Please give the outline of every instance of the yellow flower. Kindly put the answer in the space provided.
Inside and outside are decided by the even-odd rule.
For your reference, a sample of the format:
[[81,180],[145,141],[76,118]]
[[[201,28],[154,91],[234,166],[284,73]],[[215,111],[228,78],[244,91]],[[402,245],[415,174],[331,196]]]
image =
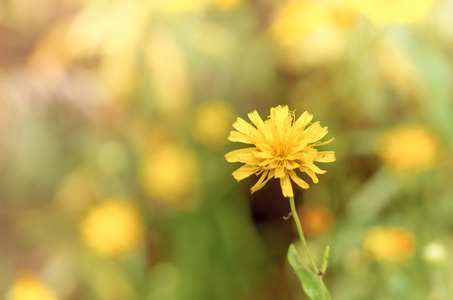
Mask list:
[[209,101],[199,106],[196,111],[194,120],[193,129],[194,137],[207,148],[214,149],[218,148],[224,144],[229,131],[231,122],[234,120],[234,115],[230,107],[225,102],[217,101]]
[[329,11],[327,7],[318,3],[311,1],[295,1],[288,3],[282,7],[277,18],[271,27],[271,32],[276,41],[280,44],[286,46],[291,45],[307,35],[314,30],[321,27],[330,27],[332,21],[329,15]]
[[113,256],[127,252],[136,246],[142,237],[143,231],[143,227],[136,209],[129,203],[123,200],[112,199],[103,202],[93,207],[82,221],[80,225],[80,231],[83,242],[89,247],[101,254],[108,256]]
[[21,274],[15,279],[6,296],[6,300],[56,300],[58,299],[54,292],[51,290],[40,281],[35,274],[27,272]]
[[200,201],[199,193],[198,189],[199,185],[199,170],[195,155],[192,152],[180,145],[168,143],[151,150],[145,157],[139,175],[140,182],[146,195],[154,201],[168,204],[181,209],[191,209],[197,207]]
[[418,20],[424,16],[434,4],[436,0],[348,0],[348,2],[360,12],[367,16],[372,21],[378,24],[386,24],[394,22],[407,23],[413,22]]
[[223,9],[224,10],[229,9],[236,6],[242,2],[244,0],[210,0],[209,2],[215,7],[219,9]]
[[379,145],[378,152],[386,168],[392,171],[403,172],[416,172],[425,170],[434,166],[442,153],[440,143],[438,137],[431,131],[421,126],[413,125],[404,125],[396,128],[384,135]]
[[305,40],[311,35],[318,33],[323,34],[333,31],[341,31],[354,25],[356,17],[356,13],[345,4],[339,5],[332,3],[327,3],[319,1],[308,0],[306,1],[291,1],[284,4],[278,11],[275,19],[270,28],[270,32],[276,42],[282,46],[290,46]]
[[404,229],[387,227],[373,227],[368,231],[363,243],[364,250],[371,255],[373,259],[380,261],[385,261],[406,258],[412,254],[414,246],[414,240],[413,235]]
[[284,197],[294,197],[291,179],[302,188],[306,189],[310,186],[295,173],[296,168],[310,176],[314,183],[318,182],[317,174],[322,174],[326,172],[317,167],[313,162],[331,162],[335,161],[334,151],[319,151],[314,147],[328,144],[331,140],[324,142],[319,141],[328,133],[327,127],[323,127],[317,122],[309,124],[314,116],[305,111],[296,121],[294,112],[289,111],[288,106],[279,106],[271,108],[269,118],[264,122],[256,111],[248,114],[248,118],[252,121],[253,125],[240,118],[232,126],[238,131],[230,131],[229,141],[251,144],[255,146],[230,152],[224,156],[228,162],[241,162],[246,164],[233,172],[233,177],[239,181],[253,174],[261,175],[260,179],[251,189],[252,193],[260,189],[272,178],[279,178]]
[[346,35],[349,29],[356,23],[357,15],[355,11],[351,10],[349,6],[332,2],[309,0],[303,1],[291,1],[284,3],[278,11],[276,16],[270,27],[269,32],[275,42],[279,45],[278,50],[280,51],[281,63],[286,70],[294,71],[321,64],[327,64],[339,58],[345,47]]
[[173,14],[178,14],[194,12],[201,11],[206,5],[207,0],[168,0],[164,1],[160,1],[158,6],[163,12]]

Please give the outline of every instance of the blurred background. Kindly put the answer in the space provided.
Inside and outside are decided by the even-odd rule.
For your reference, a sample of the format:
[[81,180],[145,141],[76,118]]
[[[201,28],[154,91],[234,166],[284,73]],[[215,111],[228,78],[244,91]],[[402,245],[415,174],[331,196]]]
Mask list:
[[337,162],[318,166],[326,170],[319,183],[297,193],[296,200],[311,251],[319,263],[326,244],[331,246],[330,266],[324,279],[335,300],[430,300],[453,299],[453,158],[452,154],[453,120],[453,0],[305,0],[283,1],[259,0],[1,0],[0,9],[0,298],[10,300],[93,299],[105,300],[245,300],[306,299],[285,258],[289,244],[298,240],[293,220],[284,220],[290,211],[288,201],[282,197],[278,182],[272,182],[251,196],[249,189],[258,178],[236,182],[230,174],[241,165],[226,163],[225,153],[246,146],[226,141],[236,117],[244,118],[255,109],[266,119],[272,106],[287,105],[299,115],[307,110],[330,131],[326,138],[335,140],[322,149],[336,151]]

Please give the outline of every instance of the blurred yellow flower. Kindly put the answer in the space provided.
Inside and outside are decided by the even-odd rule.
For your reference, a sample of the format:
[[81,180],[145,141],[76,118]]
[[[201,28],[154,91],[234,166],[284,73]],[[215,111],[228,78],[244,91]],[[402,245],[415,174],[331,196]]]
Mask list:
[[414,239],[413,235],[404,229],[388,227],[374,227],[369,229],[363,242],[363,249],[374,259],[380,261],[385,261],[406,258],[412,255],[414,248]]
[[282,6],[270,28],[270,32],[273,38],[280,47],[282,62],[285,68],[290,70],[308,67],[318,64],[328,63],[338,58],[345,45],[345,32],[355,24],[356,18],[356,12],[350,9],[350,7],[344,4],[340,5],[333,2],[324,2],[309,0],[307,1],[289,1]]
[[434,167],[442,154],[440,142],[436,134],[423,126],[415,125],[402,125],[390,131],[382,137],[378,146],[378,153],[384,165],[384,167],[392,171],[403,172],[416,172],[425,170]]
[[140,181],[144,191],[153,201],[165,203],[181,209],[190,209],[196,207],[200,199],[198,196],[199,188],[199,170],[194,154],[188,150],[176,144],[166,144],[158,147],[149,152],[144,160],[140,173]]
[[54,300],[58,299],[55,293],[40,281],[38,277],[34,274],[29,272],[24,272],[19,275],[13,282],[9,290],[6,295],[6,300]]
[[164,12],[174,14],[186,13],[195,12],[200,10],[204,8],[206,5],[207,0],[166,0],[164,1],[160,1],[159,4],[159,9],[163,11]]
[[231,123],[234,119],[234,115],[231,108],[225,102],[217,101],[210,101],[204,103],[197,108],[194,119],[193,130],[194,137],[207,148],[215,149],[224,144],[229,132]]
[[318,1],[308,0],[306,1],[289,1],[281,7],[273,23],[270,28],[271,34],[278,44],[285,46],[289,46],[307,38],[312,33],[318,31],[324,31],[339,30],[351,27],[355,23],[356,15],[347,5],[336,5]]
[[328,133],[327,127],[321,127],[320,122],[309,124],[314,116],[305,111],[296,121],[294,112],[289,111],[288,106],[278,106],[271,109],[269,118],[264,123],[257,111],[248,114],[248,118],[252,121],[253,125],[238,117],[233,126],[237,131],[230,131],[229,141],[254,144],[254,147],[235,150],[225,155],[226,161],[246,163],[241,167],[233,172],[233,177],[239,181],[253,174],[261,175],[260,179],[251,189],[252,193],[262,188],[273,177],[280,179],[280,183],[284,197],[294,197],[291,179],[302,188],[306,189],[310,186],[295,173],[296,168],[310,176],[314,183],[318,182],[317,174],[323,174],[327,172],[317,167],[313,162],[335,162],[335,151],[319,151],[314,147],[328,144],[331,140],[324,142],[319,141]]
[[232,8],[236,6],[244,0],[166,0],[160,2],[158,7],[163,12],[172,14],[191,13],[198,12],[202,11],[210,5],[217,9],[226,10]]
[[209,0],[210,4],[219,9],[229,9],[239,4],[244,0]]
[[329,15],[329,11],[326,6],[313,1],[291,1],[284,5],[280,10],[277,18],[270,28],[273,36],[278,43],[282,45],[289,45],[299,40],[311,32],[315,28],[322,26],[331,26],[332,21]]
[[416,21],[422,18],[434,4],[437,0],[348,0],[349,4],[355,8],[359,12],[368,17],[372,21],[378,24],[386,24],[394,22],[407,23]]
[[79,228],[82,240],[88,247],[101,254],[107,256],[115,256],[126,252],[136,247],[142,237],[144,229],[137,211],[132,204],[123,199],[108,199],[100,203],[90,209],[88,213],[82,221]]
[[335,221],[333,213],[325,206],[313,203],[302,205],[298,210],[298,214],[301,221],[302,228],[304,229],[304,233],[309,236],[314,236],[319,235],[328,231],[332,229]]

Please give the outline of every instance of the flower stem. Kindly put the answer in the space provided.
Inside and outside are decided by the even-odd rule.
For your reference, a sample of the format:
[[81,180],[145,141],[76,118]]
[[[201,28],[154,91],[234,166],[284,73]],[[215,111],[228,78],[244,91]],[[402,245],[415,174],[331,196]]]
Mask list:
[[289,197],[289,199],[292,215],[295,221],[299,236],[304,248],[307,255],[311,263],[315,273],[319,273],[319,270],[308,249],[308,248],[304,235],[302,228],[296,209],[294,199],[293,197]]

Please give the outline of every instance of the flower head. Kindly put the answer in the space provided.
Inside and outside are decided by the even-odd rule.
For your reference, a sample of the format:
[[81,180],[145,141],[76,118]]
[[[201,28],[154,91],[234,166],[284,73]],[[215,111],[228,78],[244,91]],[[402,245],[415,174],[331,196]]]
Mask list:
[[401,125],[386,133],[382,138],[378,146],[378,153],[386,169],[396,172],[417,172],[426,170],[435,166],[442,154],[442,149],[440,141],[436,134],[431,130],[420,125]]
[[256,110],[248,114],[251,124],[240,118],[232,125],[238,131],[231,131],[228,140],[255,145],[251,147],[232,151],[225,155],[227,162],[240,162],[246,164],[233,172],[233,177],[239,181],[253,174],[261,175],[258,181],[251,189],[252,193],[260,189],[272,178],[279,178],[284,197],[294,197],[291,180],[304,189],[309,188],[309,184],[297,176],[296,170],[307,173],[315,184],[319,181],[316,174],[322,174],[326,172],[317,167],[313,162],[331,162],[335,161],[334,151],[319,151],[314,147],[328,144],[331,140],[324,142],[319,141],[328,133],[327,127],[321,127],[320,122],[310,123],[314,116],[305,111],[296,121],[294,113],[289,110],[287,106],[279,106],[271,108],[269,118],[263,121]]
[[115,256],[126,252],[137,246],[141,239],[144,230],[143,225],[140,220],[138,212],[134,206],[125,200],[119,199],[108,199],[93,207],[82,221],[80,225],[80,231],[83,242],[88,246],[100,254],[107,256]]
[[412,234],[406,230],[401,228],[385,227],[372,227],[367,233],[363,242],[363,248],[372,258],[378,261],[388,261],[402,259],[411,256],[414,248],[414,238]]
[[6,300],[32,300],[36,299],[41,300],[54,300],[58,299],[55,293],[40,280],[36,274],[29,272],[23,272],[18,275],[15,279],[6,296]]
[[395,22],[400,23],[408,23],[415,22],[421,19],[432,7],[435,4],[436,0],[396,0],[392,1],[386,0],[385,1],[379,0],[348,0],[347,3],[369,18],[369,19],[375,23],[383,25]]
[[199,185],[199,178],[200,172],[195,153],[181,145],[176,143],[164,143],[149,151],[145,157],[139,174],[142,187],[145,194],[153,201],[159,203],[164,203],[178,209],[193,209],[198,207],[201,199]]
[[210,149],[215,149],[225,144],[226,140],[225,139],[229,132],[231,123],[234,118],[234,114],[230,108],[226,103],[219,101],[208,101],[198,107],[195,113],[193,132],[195,139],[201,143],[204,146]]

